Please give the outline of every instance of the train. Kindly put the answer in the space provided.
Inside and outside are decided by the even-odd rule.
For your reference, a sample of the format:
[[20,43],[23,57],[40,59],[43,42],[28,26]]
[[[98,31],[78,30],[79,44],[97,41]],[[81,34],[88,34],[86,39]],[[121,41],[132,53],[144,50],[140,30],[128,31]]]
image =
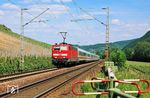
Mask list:
[[56,44],[52,45],[52,64],[56,66],[57,67],[64,67],[77,64],[90,62],[99,60],[99,56],[95,54],[89,52],[74,46],[70,44],[64,43],[54,43]]

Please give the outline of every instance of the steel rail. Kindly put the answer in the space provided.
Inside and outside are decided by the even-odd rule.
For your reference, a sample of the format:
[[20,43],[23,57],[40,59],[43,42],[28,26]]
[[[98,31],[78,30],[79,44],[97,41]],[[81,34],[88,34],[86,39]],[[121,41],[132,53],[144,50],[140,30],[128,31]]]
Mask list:
[[[19,92],[21,92],[17,94],[19,94],[24,90],[30,89],[35,86],[38,85],[42,85],[42,82],[44,86],[44,82],[49,81],[56,78],[64,75],[72,72],[80,69],[85,68],[85,66],[82,66],[82,67],[70,70],[64,73],[62,73],[58,75],[53,76],[46,79],[40,80],[27,85],[25,85],[19,88]],[[9,92],[3,92],[5,93],[1,93],[0,96],[0,97],[4,97],[11,96],[11,93]],[[89,65],[91,65],[95,63],[94,61],[94,63],[90,63]],[[85,64],[84,63],[84,65],[85,65]],[[86,65],[87,65],[87,64],[86,63]]]
[[98,63],[94,63],[96,64],[92,64],[94,65],[89,68],[80,73],[79,73],[76,75],[66,80],[61,83],[60,83],[57,85],[48,89],[43,92],[42,92],[32,98],[39,98],[43,96],[48,93],[50,94],[51,93],[55,91],[63,86],[69,82],[75,79],[84,73],[88,71],[92,68],[96,66]]
[[47,69],[35,71],[33,71],[22,73],[13,74],[7,75],[5,77],[5,75],[2,77],[0,77],[0,82],[3,82],[16,79],[28,76],[39,74],[51,71],[58,70],[57,68],[53,68],[51,69]]

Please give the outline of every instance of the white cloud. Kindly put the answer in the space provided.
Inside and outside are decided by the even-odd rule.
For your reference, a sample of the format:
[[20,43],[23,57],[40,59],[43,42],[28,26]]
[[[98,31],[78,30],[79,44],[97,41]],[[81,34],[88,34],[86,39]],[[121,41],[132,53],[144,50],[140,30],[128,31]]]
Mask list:
[[144,30],[144,31],[148,30],[149,26],[147,23],[138,23],[136,24],[126,24],[125,23],[124,28],[130,31],[131,32],[138,32],[136,31],[141,32]]
[[69,7],[61,5],[55,4],[51,5],[53,4],[49,5],[47,4],[43,4],[41,5],[33,5],[29,8],[32,10],[29,10],[30,12],[35,13],[39,13],[43,11],[44,11],[44,8],[46,11],[46,8],[49,8],[49,11],[45,12],[50,15],[51,14],[63,14],[67,12],[68,9],[69,11]]
[[[144,35],[144,33],[148,31],[150,26],[148,23],[127,23],[123,22],[121,25],[117,26],[117,28],[112,26],[111,29],[110,37],[113,38],[110,40],[116,41],[116,39],[119,40],[123,40],[132,39],[140,37]],[[114,36],[117,35],[118,35],[119,33],[119,36]]]
[[86,14],[82,14],[77,16],[76,14],[76,19],[92,19],[94,18]]
[[146,23],[139,23],[137,24],[127,24],[124,26],[129,27],[146,27],[150,25]]
[[150,31],[150,24],[148,24],[148,31]]
[[0,17],[5,15],[5,13],[4,12],[0,10]]
[[[98,24],[97,22],[98,25],[92,22],[82,22],[80,23],[70,22],[71,18],[69,14],[66,14],[68,9],[69,10],[72,8],[59,4],[61,3],[56,3],[60,1],[61,0],[41,0],[42,4],[38,3],[37,5],[33,5],[35,1],[39,1],[37,0],[24,0],[28,5],[27,4],[23,4],[22,0],[19,0],[23,6],[25,6],[30,9],[27,11],[30,12],[34,17],[38,15],[45,10],[47,9],[45,8],[50,8],[50,10],[45,13],[35,20],[35,21],[42,20],[49,20],[48,22],[44,23],[34,23],[34,22],[30,24],[25,27],[25,35],[36,39],[39,40],[51,43],[59,42],[62,41],[61,37],[58,32],[63,31],[67,31],[68,33],[67,41],[74,44],[75,43],[80,42],[80,44],[90,44],[94,43],[103,42],[105,41],[105,28]],[[132,22],[127,23],[122,20],[115,18],[111,20],[110,35],[110,37],[111,41],[122,40],[132,38],[136,38],[142,35],[146,32],[146,30],[150,29],[150,25],[146,23],[130,23]],[[18,7],[12,4],[2,4],[4,5],[0,5],[0,23],[5,25],[9,27],[14,31],[19,33],[20,31],[20,12],[16,10],[11,10],[18,8]],[[70,10],[72,11],[74,15],[74,19],[93,19],[90,16],[82,12],[78,15],[76,14],[78,13],[74,13],[74,9]],[[96,11],[92,12],[91,10],[90,14],[94,16],[102,14],[103,16],[101,20],[105,20],[105,18],[106,12]],[[32,19],[33,17],[28,14],[24,12],[24,23],[25,23]],[[63,2],[70,2],[73,0],[63,0]],[[58,17],[54,19],[53,15],[54,16]]]
[[106,15],[106,12],[103,12],[98,11],[94,12],[91,12],[92,15]]
[[118,19],[112,19],[111,22],[113,25],[121,25],[122,24],[120,20]]
[[9,3],[4,3],[6,4],[0,5],[0,8],[7,9],[19,9],[19,7],[13,4]]
[[[52,19],[51,15],[52,16],[57,16],[57,17],[61,15],[66,13],[68,9],[70,8],[62,5],[56,4],[42,4],[40,5],[32,5],[28,6],[29,10],[26,10],[33,15],[34,16],[32,16],[28,14],[24,11],[24,23],[28,22],[29,21],[34,17],[38,15],[45,10],[47,9],[45,8],[50,8],[49,11],[48,11],[35,20],[35,21],[42,20],[50,20],[47,22],[49,26],[50,25],[55,24],[57,20]],[[16,10],[6,9],[5,9],[8,4],[4,4],[2,5],[4,6],[0,6],[0,8],[4,7],[3,8],[2,10],[0,10],[0,21],[1,24],[4,24],[9,27],[14,31],[16,32],[20,32],[20,12]],[[53,31],[51,32],[55,31],[54,28],[54,27],[47,26],[48,25],[43,25],[41,26],[41,24],[45,24],[44,23],[31,23],[30,25],[26,26],[25,31],[30,32],[46,32]],[[17,8],[15,6],[11,6],[11,7],[9,6],[10,8]],[[48,31],[48,29],[50,29],[51,27],[52,29]],[[56,24],[56,28],[58,25]],[[58,29],[59,28],[55,29],[58,30]],[[3,17],[1,17],[2,16],[3,14]],[[50,21],[51,23],[48,22]],[[40,24],[40,26],[38,25],[39,24]],[[5,11],[5,15],[4,13]]]

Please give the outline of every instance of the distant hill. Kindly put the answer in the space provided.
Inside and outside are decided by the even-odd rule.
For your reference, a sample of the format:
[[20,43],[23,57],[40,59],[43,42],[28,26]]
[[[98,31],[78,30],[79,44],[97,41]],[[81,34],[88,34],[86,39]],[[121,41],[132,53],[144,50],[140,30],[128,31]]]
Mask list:
[[140,38],[137,39],[130,43],[122,49],[125,51],[127,58],[127,59],[131,60],[142,61],[149,61],[150,63],[150,31],[148,31],[145,35]]
[[[79,46],[79,47],[88,51],[103,51],[105,49],[105,45],[103,42],[102,44],[88,45],[83,46]],[[135,40],[134,38],[133,40],[129,40],[121,41],[110,43],[110,48],[117,48],[122,49],[127,45]]]
[[[8,28],[4,25],[1,25],[0,23],[0,55],[3,56],[19,56],[20,54],[20,49],[21,45],[20,40],[20,35],[16,33],[15,33]],[[35,40],[27,37],[24,37],[24,49],[25,55],[34,55],[38,56],[36,55],[41,56],[50,56],[50,45],[46,43],[38,41]]]
[[131,43],[124,47],[124,49],[126,49],[132,47],[132,48],[136,46],[137,43],[142,42],[150,42],[150,31],[148,31],[145,35],[140,38],[138,38]]

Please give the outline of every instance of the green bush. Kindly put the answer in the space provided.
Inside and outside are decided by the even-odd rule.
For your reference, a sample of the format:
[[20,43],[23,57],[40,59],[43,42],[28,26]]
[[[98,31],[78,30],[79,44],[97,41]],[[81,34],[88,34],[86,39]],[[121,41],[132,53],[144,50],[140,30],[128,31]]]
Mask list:
[[24,59],[24,66],[20,66],[20,58],[18,57],[0,57],[0,72],[1,76],[3,74],[10,74],[18,72],[19,68],[20,69],[24,72],[27,71],[40,70],[38,69],[52,68],[53,66],[51,63],[51,57],[43,57],[37,56],[39,57],[33,56],[25,56]]
[[110,60],[114,62],[115,66],[119,66],[117,67],[121,68],[125,66],[126,59],[126,56],[124,52],[122,50],[118,49],[113,49],[110,54]]

